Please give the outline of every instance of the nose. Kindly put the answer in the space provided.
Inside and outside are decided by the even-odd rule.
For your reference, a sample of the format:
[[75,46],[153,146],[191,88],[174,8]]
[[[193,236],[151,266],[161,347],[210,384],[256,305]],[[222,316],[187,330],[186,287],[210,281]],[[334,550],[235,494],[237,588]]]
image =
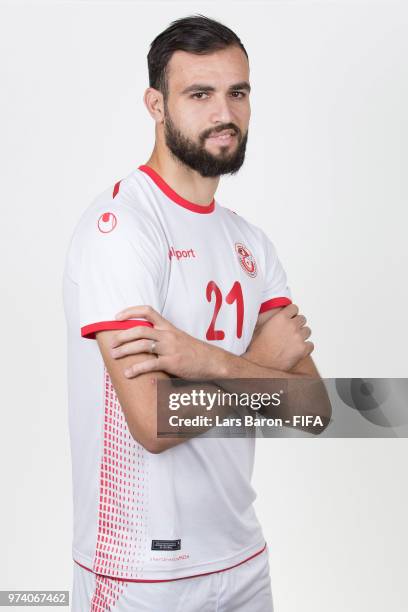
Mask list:
[[226,97],[222,95],[214,98],[213,106],[211,110],[210,119],[213,123],[220,123],[224,124],[232,122],[234,116],[230,104],[230,100]]

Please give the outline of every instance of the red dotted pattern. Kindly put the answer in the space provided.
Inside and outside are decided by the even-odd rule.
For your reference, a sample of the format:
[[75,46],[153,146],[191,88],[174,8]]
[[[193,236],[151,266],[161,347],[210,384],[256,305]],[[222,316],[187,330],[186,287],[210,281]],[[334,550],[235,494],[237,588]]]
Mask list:
[[91,600],[90,612],[110,611],[115,605],[121,594],[128,583],[113,579],[100,575],[95,575],[95,590]]
[[143,578],[143,556],[146,549],[147,528],[148,470],[147,451],[132,437],[106,367],[104,365],[104,417],[103,450],[100,468],[100,487],[97,541],[93,569],[94,573],[115,578]]

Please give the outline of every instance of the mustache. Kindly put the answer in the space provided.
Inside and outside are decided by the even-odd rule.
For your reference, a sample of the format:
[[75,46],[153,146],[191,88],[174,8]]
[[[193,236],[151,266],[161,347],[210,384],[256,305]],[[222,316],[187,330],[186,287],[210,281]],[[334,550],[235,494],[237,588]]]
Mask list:
[[232,123],[228,123],[218,127],[209,129],[204,132],[203,133],[200,137],[200,140],[202,144],[207,138],[216,133],[217,133],[221,132],[225,130],[229,130],[233,131],[234,134],[239,136],[240,140],[242,136],[241,130],[236,125]]

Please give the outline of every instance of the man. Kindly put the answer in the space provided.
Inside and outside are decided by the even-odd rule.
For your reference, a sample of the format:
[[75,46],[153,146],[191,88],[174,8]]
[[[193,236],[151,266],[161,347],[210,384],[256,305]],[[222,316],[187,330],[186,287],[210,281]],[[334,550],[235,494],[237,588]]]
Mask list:
[[272,608],[267,546],[252,505],[255,494],[250,484],[255,438],[158,439],[156,431],[156,380],[176,376],[186,378],[320,377],[310,357],[313,347],[305,318],[292,303],[285,274],[274,247],[263,231],[213,199],[221,175],[237,173],[244,160],[250,114],[248,57],[240,40],[228,27],[200,15],[176,20],[152,42],[148,58],[150,85],[143,98],[155,125],[155,146],[150,159],[98,196],[81,218],[72,237],[64,274],[64,302],[68,327],[69,413],[73,469],[74,509],[74,567],[73,610],[150,610],[154,612],[236,611],[269,612]]

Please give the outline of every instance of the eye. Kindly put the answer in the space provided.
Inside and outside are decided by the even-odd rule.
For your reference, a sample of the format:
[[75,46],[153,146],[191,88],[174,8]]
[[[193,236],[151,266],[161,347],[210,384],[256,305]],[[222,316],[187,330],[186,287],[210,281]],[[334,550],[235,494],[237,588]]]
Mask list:
[[203,99],[203,96],[207,96],[207,93],[205,92],[197,92],[193,94],[192,95],[191,97],[195,99],[199,99],[199,100]]
[[231,92],[232,97],[239,99],[242,98],[246,97],[246,93],[245,92],[236,90]]

